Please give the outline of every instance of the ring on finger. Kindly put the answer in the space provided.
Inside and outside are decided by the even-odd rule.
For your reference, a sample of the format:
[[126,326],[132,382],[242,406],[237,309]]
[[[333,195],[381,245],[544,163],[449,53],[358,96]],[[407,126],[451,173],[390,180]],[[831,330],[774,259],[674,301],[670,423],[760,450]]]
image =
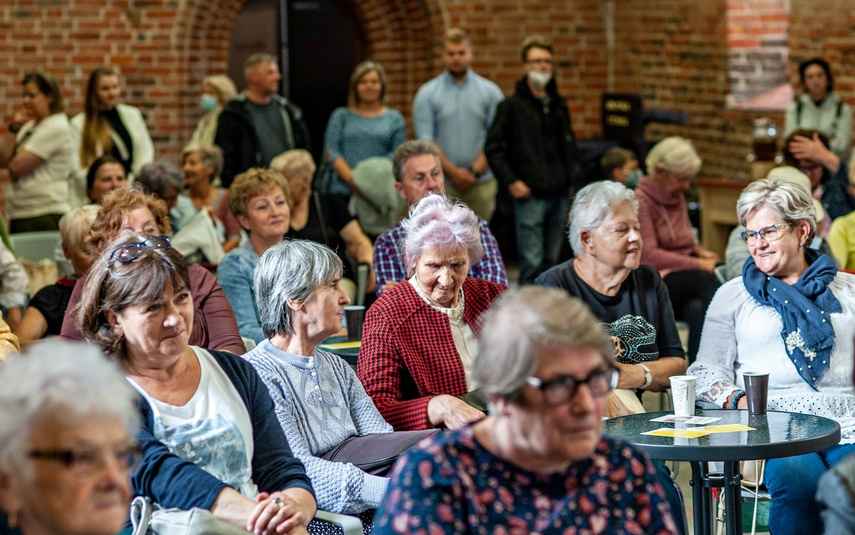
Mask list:
[[277,506],[277,509],[281,509],[283,506],[283,502],[281,498],[279,497],[275,497],[271,502]]

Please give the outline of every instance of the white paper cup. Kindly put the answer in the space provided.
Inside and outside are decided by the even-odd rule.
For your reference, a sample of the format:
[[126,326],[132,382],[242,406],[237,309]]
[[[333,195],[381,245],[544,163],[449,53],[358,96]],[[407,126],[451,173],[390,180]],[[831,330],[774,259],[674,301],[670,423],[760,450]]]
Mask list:
[[672,399],[675,416],[693,416],[695,403],[695,384],[698,377],[692,376],[682,375],[684,376],[674,376],[670,377],[671,388],[672,392]]

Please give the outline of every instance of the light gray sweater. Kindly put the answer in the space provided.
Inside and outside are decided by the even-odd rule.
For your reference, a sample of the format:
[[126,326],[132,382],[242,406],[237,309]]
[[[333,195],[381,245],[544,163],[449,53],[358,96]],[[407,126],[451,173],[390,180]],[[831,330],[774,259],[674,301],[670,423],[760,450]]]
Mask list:
[[312,357],[291,354],[276,348],[269,340],[265,340],[244,356],[256,370],[268,389],[275,406],[275,413],[293,452],[304,464],[314,487],[319,508],[338,513],[356,513],[378,507],[387,487],[388,479],[368,474],[351,464],[330,461],[317,457],[332,449],[350,436],[392,432],[392,426],[385,422],[349,365],[339,357],[317,349]]

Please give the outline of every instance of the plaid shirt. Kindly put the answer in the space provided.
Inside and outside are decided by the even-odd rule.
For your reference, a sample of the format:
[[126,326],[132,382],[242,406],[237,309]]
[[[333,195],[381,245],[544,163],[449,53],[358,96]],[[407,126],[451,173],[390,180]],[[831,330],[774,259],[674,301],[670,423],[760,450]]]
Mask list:
[[[382,233],[375,242],[374,247],[373,265],[375,272],[376,290],[378,297],[382,292],[382,285],[389,281],[403,281],[406,277],[407,271],[404,262],[404,255],[403,250],[405,236],[401,221]],[[481,261],[470,266],[469,277],[490,281],[508,287],[508,281],[501,253],[497,242],[484,219],[478,217],[481,241],[484,251],[484,255]]]
[[[427,405],[432,397],[443,394],[458,396],[469,392],[462,362],[454,342],[448,317],[426,304],[411,285],[407,283],[398,285],[376,301],[367,312],[357,366],[357,375],[385,420],[391,424],[396,431],[425,429],[429,427],[427,416]],[[464,320],[476,336],[480,336],[483,315],[495,298],[505,290],[505,286],[469,277],[463,282],[465,301]]]

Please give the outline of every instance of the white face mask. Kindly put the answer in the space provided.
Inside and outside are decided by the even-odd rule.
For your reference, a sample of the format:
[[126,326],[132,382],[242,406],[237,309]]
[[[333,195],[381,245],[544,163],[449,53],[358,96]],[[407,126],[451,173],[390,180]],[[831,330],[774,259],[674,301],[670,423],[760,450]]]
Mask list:
[[527,76],[530,82],[537,87],[544,88],[549,82],[553,78],[553,73],[551,72],[529,71]]

